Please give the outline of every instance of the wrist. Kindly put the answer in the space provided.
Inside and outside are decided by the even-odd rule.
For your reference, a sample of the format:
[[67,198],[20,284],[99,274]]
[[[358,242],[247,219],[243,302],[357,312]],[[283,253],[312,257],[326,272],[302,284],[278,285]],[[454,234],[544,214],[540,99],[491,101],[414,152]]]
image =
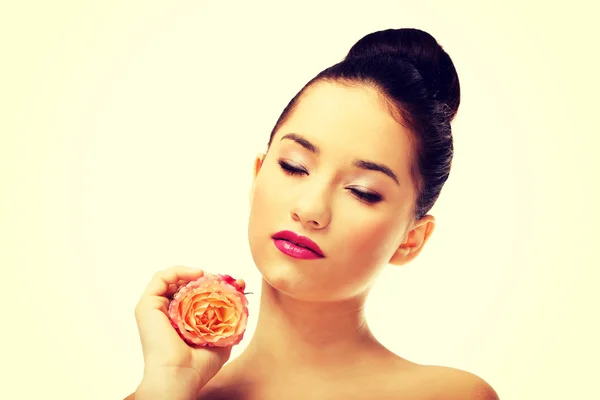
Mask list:
[[135,400],[196,400],[198,393],[202,386],[201,378],[196,370],[189,369],[185,369],[173,367],[162,367],[157,369],[145,369],[143,378],[135,393]]

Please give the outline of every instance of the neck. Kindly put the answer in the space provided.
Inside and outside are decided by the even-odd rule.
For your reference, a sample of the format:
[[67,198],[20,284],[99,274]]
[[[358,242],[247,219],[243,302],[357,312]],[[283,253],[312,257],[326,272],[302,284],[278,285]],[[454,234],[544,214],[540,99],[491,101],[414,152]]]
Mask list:
[[364,305],[367,294],[340,302],[321,303],[300,301],[279,292],[263,280],[259,315],[256,329],[248,346],[240,357],[240,364],[249,365],[251,369],[270,373],[305,370],[309,371],[330,370],[356,363],[357,357],[375,351],[382,351],[383,346],[375,339],[368,327],[364,312]]

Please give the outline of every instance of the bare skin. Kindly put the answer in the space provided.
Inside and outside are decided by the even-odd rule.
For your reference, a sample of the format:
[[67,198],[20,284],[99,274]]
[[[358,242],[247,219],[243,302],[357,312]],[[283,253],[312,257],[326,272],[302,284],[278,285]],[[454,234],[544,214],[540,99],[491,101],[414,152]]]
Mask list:
[[[406,264],[419,254],[434,229],[435,219],[430,214],[416,221],[409,216],[416,192],[410,176],[411,148],[410,133],[390,115],[377,92],[366,88],[350,88],[332,84],[321,84],[314,88],[302,99],[289,120],[279,129],[267,154],[257,155],[254,167],[254,179],[250,195],[249,239],[254,261],[263,277],[261,302],[257,328],[244,353],[227,365],[201,390],[199,399],[315,399],[457,399],[496,400],[495,394],[483,380],[469,373],[449,368],[419,365],[397,356],[382,345],[370,331],[364,313],[364,306],[374,279],[387,264],[398,266]],[[283,254],[271,243],[270,235],[282,229],[290,229],[312,237],[324,251],[326,257],[316,260],[297,260]],[[397,181],[377,171],[356,170],[348,167],[353,159],[373,160],[388,165],[395,173]],[[354,187],[382,194],[384,201],[369,204],[356,198],[349,189]],[[291,133],[300,135],[319,150],[310,149],[285,136]],[[279,164],[282,160],[305,172],[290,176]]]
[[[294,328],[293,324],[285,323],[290,318],[279,318],[275,310],[267,311],[273,304],[272,297],[279,297],[273,288],[263,281],[263,296],[257,331],[245,351],[237,358],[226,365],[199,393],[197,400],[233,400],[308,399],[315,400],[338,399],[394,399],[398,400],[439,399],[458,399],[496,400],[497,396],[491,387],[480,378],[467,372],[451,368],[418,364],[402,358],[389,350],[375,338],[364,318],[363,309],[348,313],[345,318],[341,316],[324,315],[336,329],[323,329],[319,332]],[[272,332],[286,332],[286,335],[273,335]],[[359,305],[365,300],[361,297],[356,300]],[[314,327],[307,321],[302,322],[308,325]],[[295,346],[301,351],[294,351]]]
[[235,360],[225,366],[198,395],[197,400],[272,400],[285,398],[291,400],[329,400],[336,399],[359,400],[375,399],[390,400],[462,400],[469,399],[498,400],[497,395],[487,383],[476,376],[460,370],[438,366],[420,365],[401,358],[382,348],[364,352],[364,358],[356,358],[352,364],[338,370],[316,368],[312,371],[288,371],[275,374],[271,371],[257,370]]
[[[406,265],[420,253],[435,228],[435,218],[428,214],[415,221],[413,211],[417,191],[411,176],[412,156],[411,132],[391,116],[379,93],[369,87],[352,87],[322,82],[305,94],[289,118],[279,129],[267,154],[258,154],[254,164],[254,178],[250,194],[249,242],[253,259],[263,279],[257,328],[242,355],[213,374],[216,369],[197,365],[196,370],[209,372],[208,383],[196,391],[173,378],[168,389],[182,392],[181,399],[191,399],[197,392],[199,400],[342,399],[392,399],[497,400],[497,395],[485,381],[469,373],[449,368],[420,365],[401,358],[387,349],[372,334],[365,319],[364,306],[371,287],[383,267]],[[291,230],[310,238],[318,244],[323,253],[321,258],[309,260],[295,258],[280,252],[274,244],[272,235],[282,230]],[[384,166],[393,174],[362,167],[374,163]],[[148,399],[165,399],[147,390]],[[154,351],[166,358],[162,346],[156,346]]]

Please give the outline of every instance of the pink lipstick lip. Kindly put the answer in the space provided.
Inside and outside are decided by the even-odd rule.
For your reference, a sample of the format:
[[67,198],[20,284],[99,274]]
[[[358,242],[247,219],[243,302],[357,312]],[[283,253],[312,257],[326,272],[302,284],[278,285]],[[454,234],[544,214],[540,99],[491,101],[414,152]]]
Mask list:
[[295,244],[289,241],[282,239],[273,239],[274,244],[276,248],[284,254],[293,258],[304,260],[311,260],[324,258],[322,256],[313,251],[309,249]]
[[320,256],[325,257],[323,252],[320,248],[315,242],[308,238],[304,236],[299,235],[291,231],[285,230],[277,233],[272,236],[273,239],[280,239],[288,241],[302,247],[304,247],[314,252]]

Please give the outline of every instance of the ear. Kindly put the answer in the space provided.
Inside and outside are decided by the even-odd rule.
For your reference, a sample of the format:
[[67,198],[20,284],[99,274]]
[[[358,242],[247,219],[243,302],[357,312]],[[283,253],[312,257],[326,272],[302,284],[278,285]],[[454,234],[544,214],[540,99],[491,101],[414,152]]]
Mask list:
[[406,264],[415,258],[421,251],[435,228],[435,219],[432,215],[427,215],[415,222],[414,222],[404,241],[396,251],[389,262],[391,264],[398,266]]
[[253,176],[252,183],[249,195],[249,203],[251,207],[253,200],[253,196],[255,187],[256,179],[264,161],[266,154],[262,153],[258,153],[256,157],[255,157],[253,169]]

